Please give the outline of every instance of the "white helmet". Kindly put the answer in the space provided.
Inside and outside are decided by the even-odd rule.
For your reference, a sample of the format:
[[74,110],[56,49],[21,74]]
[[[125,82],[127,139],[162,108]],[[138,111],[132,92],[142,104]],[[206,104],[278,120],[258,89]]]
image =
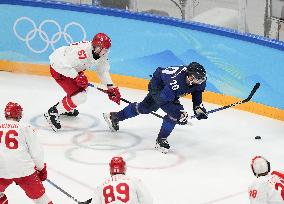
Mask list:
[[268,162],[268,160],[261,156],[256,156],[252,159],[251,166],[252,170],[254,174],[254,175],[258,177],[260,174],[264,174],[265,176],[269,171],[270,173],[270,162]]

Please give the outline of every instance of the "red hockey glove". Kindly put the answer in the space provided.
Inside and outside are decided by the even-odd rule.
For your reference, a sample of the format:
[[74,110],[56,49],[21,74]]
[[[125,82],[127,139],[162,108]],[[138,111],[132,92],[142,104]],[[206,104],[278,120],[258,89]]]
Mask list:
[[107,91],[107,93],[109,97],[109,99],[113,101],[119,105],[120,105],[121,95],[118,87],[109,87]]
[[85,77],[84,72],[79,72],[77,77],[75,78],[77,85],[85,89],[86,87],[87,89],[88,84],[88,80],[86,76]]
[[40,178],[41,181],[45,181],[47,178],[47,172],[46,163],[44,163],[44,168],[41,170],[37,170],[36,166],[35,168],[37,173],[39,178]]
[[6,195],[5,194],[1,197],[0,198],[0,204],[8,204],[8,199]]

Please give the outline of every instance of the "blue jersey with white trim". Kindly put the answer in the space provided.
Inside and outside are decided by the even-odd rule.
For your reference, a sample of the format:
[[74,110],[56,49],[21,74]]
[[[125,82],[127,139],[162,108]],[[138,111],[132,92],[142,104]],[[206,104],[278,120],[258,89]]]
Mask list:
[[180,97],[191,93],[192,95],[192,101],[194,106],[199,106],[202,102],[202,93],[205,89],[206,85],[206,81],[200,84],[194,84],[190,85],[186,82],[187,72],[187,67],[185,66],[171,66],[166,68],[160,67],[158,67],[154,73],[148,87],[149,91],[154,90],[160,90],[160,99],[162,103],[175,101],[176,100]]

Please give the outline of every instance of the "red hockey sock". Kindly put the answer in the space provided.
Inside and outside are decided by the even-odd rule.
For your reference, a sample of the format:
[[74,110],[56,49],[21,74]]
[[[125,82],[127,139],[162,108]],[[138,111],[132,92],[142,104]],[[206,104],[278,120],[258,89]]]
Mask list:
[[65,111],[69,111],[68,112],[77,107],[73,102],[71,98],[72,97],[68,97],[66,96],[62,99],[61,103],[62,101],[63,107],[67,110]]

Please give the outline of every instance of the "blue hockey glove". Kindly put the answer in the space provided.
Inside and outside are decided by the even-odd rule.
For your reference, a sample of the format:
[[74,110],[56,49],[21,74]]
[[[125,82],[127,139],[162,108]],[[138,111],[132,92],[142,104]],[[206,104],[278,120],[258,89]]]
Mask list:
[[203,105],[203,104],[198,105],[200,106],[195,106],[193,110],[195,115],[197,116],[195,117],[199,120],[203,119],[207,119],[208,117],[207,111],[206,110]]

